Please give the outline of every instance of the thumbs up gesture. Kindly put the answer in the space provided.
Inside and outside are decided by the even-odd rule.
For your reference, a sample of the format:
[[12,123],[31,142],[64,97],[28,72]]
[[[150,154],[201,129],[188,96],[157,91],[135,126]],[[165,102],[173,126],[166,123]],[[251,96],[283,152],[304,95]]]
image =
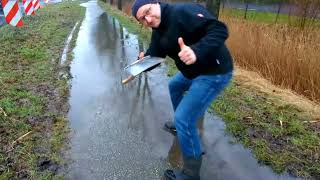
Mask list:
[[178,43],[180,47],[180,53],[179,51],[178,56],[180,57],[180,61],[181,59],[186,65],[190,65],[195,63],[196,61],[196,56],[194,52],[189,46],[185,45],[183,40],[180,36],[178,39]]

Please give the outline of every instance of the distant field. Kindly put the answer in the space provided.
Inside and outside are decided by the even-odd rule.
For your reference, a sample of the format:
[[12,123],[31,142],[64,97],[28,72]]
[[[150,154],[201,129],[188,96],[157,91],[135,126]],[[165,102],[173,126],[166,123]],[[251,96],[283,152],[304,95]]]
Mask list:
[[[252,10],[249,9],[247,12],[246,19],[247,20],[255,21],[265,23],[276,23],[274,22],[281,23],[287,23],[293,25],[298,25],[299,23],[299,17],[297,16],[285,14],[279,14],[278,19],[277,18],[277,13],[272,12],[268,12]],[[244,19],[245,15],[245,10],[243,9],[233,9],[225,8],[220,10],[220,16],[225,17],[234,17]],[[306,25],[312,25],[320,27],[320,19],[314,20],[316,19],[310,19],[310,18],[306,20]]]

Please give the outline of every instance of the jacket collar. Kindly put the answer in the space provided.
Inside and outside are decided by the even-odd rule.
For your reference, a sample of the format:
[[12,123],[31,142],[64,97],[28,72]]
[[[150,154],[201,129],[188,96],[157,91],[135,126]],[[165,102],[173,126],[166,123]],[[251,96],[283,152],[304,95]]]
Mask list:
[[168,27],[170,10],[169,7],[170,5],[166,3],[161,3],[160,1],[161,17],[161,21],[159,27],[155,29],[166,29],[166,27]]

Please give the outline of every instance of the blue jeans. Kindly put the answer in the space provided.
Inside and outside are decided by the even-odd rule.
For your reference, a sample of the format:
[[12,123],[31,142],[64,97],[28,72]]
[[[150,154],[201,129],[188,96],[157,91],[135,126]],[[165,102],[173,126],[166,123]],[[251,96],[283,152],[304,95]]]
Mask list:
[[212,75],[202,75],[197,77],[193,79],[188,79],[181,74],[179,71],[169,82],[169,90],[172,103],[174,110],[174,121],[177,131],[177,135],[178,139],[182,152],[184,156],[189,157],[199,158],[201,155],[201,151],[199,135],[197,127],[197,120],[204,114],[211,103],[228,84],[232,77],[232,72],[224,74]]

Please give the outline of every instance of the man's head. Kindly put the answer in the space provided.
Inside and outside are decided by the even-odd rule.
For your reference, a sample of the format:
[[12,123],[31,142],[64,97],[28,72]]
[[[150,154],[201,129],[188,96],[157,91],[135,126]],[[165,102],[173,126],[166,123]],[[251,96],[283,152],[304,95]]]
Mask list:
[[158,2],[158,0],[136,0],[133,5],[132,8],[132,14],[140,23],[152,28],[156,28],[160,25],[161,19],[161,12],[160,5]]

